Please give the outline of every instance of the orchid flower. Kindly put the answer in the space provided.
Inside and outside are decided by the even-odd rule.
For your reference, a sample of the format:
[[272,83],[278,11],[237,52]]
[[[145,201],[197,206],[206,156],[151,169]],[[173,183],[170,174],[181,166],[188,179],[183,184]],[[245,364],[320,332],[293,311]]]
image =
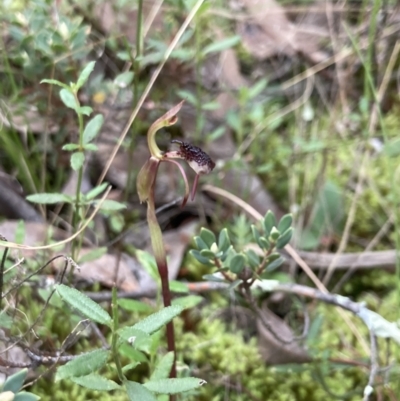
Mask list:
[[[179,144],[179,150],[175,151],[171,151],[163,153],[159,148],[155,140],[155,135],[160,128],[172,125],[177,121],[177,114],[182,106],[183,102],[180,102],[151,125],[147,134],[148,147],[150,152],[150,157],[143,166],[138,175],[137,180],[137,191],[141,202],[147,202],[147,216],[152,246],[158,269],[161,280],[161,283],[164,306],[167,307],[171,305],[171,296],[169,287],[168,270],[165,248],[162,238],[162,232],[156,217],[155,208],[154,190],[158,168],[161,162],[170,162],[175,164],[180,170],[185,183],[185,195],[182,203],[182,207],[185,205],[189,196],[189,185],[185,172],[182,167],[175,159],[183,159],[187,161],[189,165],[196,173],[195,179],[190,198],[194,198],[200,175],[207,174],[211,172],[216,165],[207,154],[198,147],[179,140],[174,140],[171,142]],[[167,335],[168,351],[173,351],[175,354],[175,344],[173,322],[167,323]],[[170,374],[171,379],[176,376],[175,358]]]

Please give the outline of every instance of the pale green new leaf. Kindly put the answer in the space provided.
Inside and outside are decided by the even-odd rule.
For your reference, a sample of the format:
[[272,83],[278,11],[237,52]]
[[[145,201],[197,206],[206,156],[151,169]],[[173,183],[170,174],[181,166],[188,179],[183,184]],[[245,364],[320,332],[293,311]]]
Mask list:
[[77,290],[69,287],[63,284],[56,285],[56,290],[65,301],[83,315],[95,322],[103,324],[110,325],[112,320],[109,314],[99,305],[88,297]]

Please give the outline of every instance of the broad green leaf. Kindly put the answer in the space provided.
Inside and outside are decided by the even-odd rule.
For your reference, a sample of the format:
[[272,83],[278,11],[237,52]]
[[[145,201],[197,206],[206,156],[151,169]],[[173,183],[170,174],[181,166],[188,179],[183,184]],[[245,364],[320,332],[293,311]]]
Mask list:
[[[102,210],[115,211],[126,209],[126,205],[123,204],[123,203],[112,200],[107,199],[102,202],[101,207]],[[96,200],[92,202],[95,207],[99,202],[100,204],[100,200]]]
[[66,106],[74,110],[77,110],[79,106],[75,97],[73,93],[68,89],[63,88],[63,89],[60,90],[60,97],[65,106]]
[[190,252],[189,253],[200,263],[207,266],[211,266],[213,265],[208,258],[205,257],[201,255],[199,251],[195,250],[190,250]]
[[276,227],[276,220],[275,216],[273,212],[269,210],[266,214],[263,220],[263,224],[264,226],[266,237],[270,237],[269,236],[273,227]]
[[[19,392],[18,395],[17,393],[13,399],[13,401],[35,401],[40,400],[41,397],[29,392]],[[1,394],[0,396],[1,398]]]
[[229,270],[234,273],[237,274],[241,273],[243,270],[245,266],[246,260],[245,256],[242,254],[236,254],[231,260],[229,266]]
[[114,80],[114,84],[120,88],[125,88],[129,86],[132,82],[134,77],[134,73],[131,71],[125,71],[117,76]]
[[78,356],[74,359],[68,362],[64,365],[59,367],[56,374],[55,381],[57,381],[68,378],[75,377],[85,376],[94,372],[102,367],[106,364],[110,351],[101,349],[98,349],[91,352],[83,354]]
[[62,147],[62,150],[69,151],[74,151],[78,149],[79,149],[79,145],[77,144],[67,144]]
[[231,244],[227,228],[225,228],[220,231],[218,239],[218,249],[223,252],[226,252]]
[[69,86],[57,80],[51,79],[44,79],[40,81],[40,84],[44,83],[48,83],[48,84],[60,86],[68,90],[70,89]]
[[43,204],[69,203],[71,203],[72,199],[68,196],[63,194],[57,193],[42,193],[38,194],[33,194],[26,197],[27,200],[34,203]]
[[249,249],[245,251],[250,267],[255,268],[256,268],[259,266],[260,262],[260,257],[251,249]]
[[127,381],[124,383],[126,388],[129,401],[157,401],[156,397],[145,387],[139,383],[131,381]]
[[88,297],[77,290],[69,287],[63,284],[56,285],[56,290],[65,301],[79,312],[93,321],[103,324],[110,325],[112,320],[109,314],[99,305]]
[[7,378],[2,389],[2,391],[10,391],[14,393],[18,393],[21,388],[28,372],[28,368],[25,368]]
[[99,195],[104,192],[109,184],[106,182],[105,182],[97,186],[89,191],[85,196],[85,197],[87,200],[91,200],[98,196]]
[[157,380],[164,379],[168,378],[173,364],[174,358],[174,354],[172,351],[165,354],[157,365],[156,368],[151,376],[150,380],[152,381]]
[[86,82],[93,70],[95,65],[95,61],[93,61],[88,63],[81,73],[75,86],[76,90],[80,89]]
[[84,153],[79,151],[80,152],[76,152],[71,155],[70,163],[73,170],[76,171],[82,168],[85,160],[85,156]]
[[280,220],[277,227],[279,232],[283,233],[289,228],[291,227],[293,220],[293,218],[291,214],[285,214]]
[[79,264],[80,264],[98,259],[102,256],[107,253],[107,247],[101,247],[92,250],[86,253],[79,258],[78,263]]
[[198,236],[195,236],[194,239],[194,241],[199,251],[206,249],[208,250],[209,248],[202,238]]
[[281,249],[285,247],[290,241],[292,237],[293,233],[293,229],[294,228],[290,227],[279,237],[276,243],[276,247],[277,249]]
[[267,272],[271,272],[278,268],[279,267],[284,263],[285,259],[281,256],[278,254],[274,254],[278,256],[274,259],[270,259],[272,260],[266,265],[265,271]]
[[232,37],[224,39],[223,40],[214,42],[207,46],[203,49],[202,54],[204,56],[211,53],[220,52],[234,46],[240,42],[242,38],[238,35]]
[[98,374],[91,374],[79,377],[71,377],[72,381],[82,386],[93,390],[104,391],[109,391],[118,389],[121,387],[117,383],[102,376]]
[[184,309],[189,309],[194,307],[204,300],[204,298],[198,295],[187,295],[189,296],[185,296],[173,299],[172,304],[173,305],[177,305],[183,308]]
[[181,378],[163,379],[152,381],[147,382],[143,385],[151,391],[161,394],[175,394],[195,389],[202,386],[206,383],[204,380],[196,378],[188,377],[190,378]]
[[149,339],[149,334],[145,332],[142,330],[137,329],[133,326],[128,326],[122,328],[118,330],[118,334],[122,339],[131,343],[132,344],[134,344],[134,342]]
[[140,301],[132,299],[119,299],[118,301],[118,305],[122,308],[128,311],[137,312],[141,312],[150,313],[154,312],[154,307],[147,303]]
[[214,252],[211,251],[206,249],[204,249],[200,251],[201,256],[205,257],[203,258],[211,259],[211,260],[215,258],[215,256]]
[[96,151],[98,150],[98,146],[92,143],[87,144],[83,145],[83,149],[86,151]]
[[215,234],[211,231],[205,228],[201,228],[200,235],[201,239],[207,244],[208,248],[212,248],[211,247],[215,242],[216,244],[216,238]]
[[178,306],[170,306],[164,308],[157,312],[149,316],[132,326],[133,329],[140,330],[148,334],[151,334],[157,331],[163,326],[169,322],[175,317],[179,315],[183,311],[182,307]]
[[99,114],[95,116],[87,123],[87,124],[84,130],[83,135],[83,144],[85,145],[91,142],[98,134],[99,133],[104,121],[103,115]]
[[90,116],[93,111],[93,109],[91,107],[87,106],[83,106],[76,109],[76,112],[83,115]]

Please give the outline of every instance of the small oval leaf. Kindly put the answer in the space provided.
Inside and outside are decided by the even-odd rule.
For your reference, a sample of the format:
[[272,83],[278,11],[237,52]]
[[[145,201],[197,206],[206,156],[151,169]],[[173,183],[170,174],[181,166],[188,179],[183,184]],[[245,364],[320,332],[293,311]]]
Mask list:
[[89,121],[86,126],[84,130],[83,137],[83,144],[85,145],[91,142],[98,134],[103,124],[104,120],[103,116],[100,114],[98,114]]
[[291,227],[293,220],[293,218],[291,214],[285,214],[281,219],[277,227],[279,232],[284,233],[287,229]]
[[68,89],[66,89],[64,88],[60,90],[60,97],[65,106],[74,110],[77,110],[79,106],[75,97],[73,93]]
[[83,152],[76,152],[71,155],[70,163],[73,170],[76,171],[82,168],[85,160],[85,156]]
[[215,243],[216,243],[216,238],[215,234],[211,231],[205,228],[201,228],[200,235],[201,239],[206,243],[209,248]]
[[121,387],[117,383],[102,376],[98,374],[91,374],[79,377],[71,377],[72,381],[83,387],[88,388],[93,390],[104,391],[109,391],[118,389]]
[[195,389],[202,386],[206,383],[204,380],[196,378],[188,377],[190,378],[181,378],[163,379],[154,381],[150,381],[144,384],[145,387],[151,391],[161,394],[175,394]]
[[231,260],[229,266],[229,270],[234,273],[237,274],[241,273],[243,270],[245,266],[246,260],[245,256],[242,254],[236,254]]

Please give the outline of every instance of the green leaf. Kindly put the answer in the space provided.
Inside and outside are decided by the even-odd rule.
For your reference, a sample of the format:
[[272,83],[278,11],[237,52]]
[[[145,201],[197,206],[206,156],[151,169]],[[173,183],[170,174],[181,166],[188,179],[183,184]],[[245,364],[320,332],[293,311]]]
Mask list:
[[281,234],[275,226],[271,228],[272,229],[270,233],[269,240],[272,242],[276,242],[280,236]]
[[92,250],[86,253],[79,258],[78,263],[79,264],[91,261],[98,259],[102,256],[107,253],[107,247],[101,247]]
[[224,283],[227,281],[224,278],[220,277],[215,274],[207,274],[202,276],[203,280],[211,281],[212,282]]
[[60,90],[60,97],[65,106],[66,106],[76,111],[78,109],[79,105],[74,95],[71,91],[70,89],[64,89],[66,88]]
[[110,325],[112,320],[109,314],[99,305],[88,297],[77,290],[69,287],[63,284],[56,285],[56,290],[65,301],[79,312],[93,321],[103,324]]
[[116,76],[118,77],[116,77],[114,80],[114,84],[120,88],[123,88],[121,89],[128,87],[132,82],[134,77],[134,73],[131,71],[126,71]]
[[124,383],[126,388],[128,397],[130,401],[157,401],[156,397],[145,387],[139,383],[130,381],[127,381]]
[[274,254],[272,255],[277,255],[277,257],[273,259],[271,258],[272,254],[270,257],[271,262],[269,262],[266,266],[265,271],[267,272],[271,272],[278,268],[284,263],[285,259],[281,256],[278,254]]
[[254,85],[250,88],[249,89],[247,96],[248,96],[248,99],[252,99],[261,93],[265,88],[267,84],[267,80],[264,78],[260,80]]
[[283,233],[289,228],[291,227],[293,220],[293,218],[291,214],[285,214],[281,219],[277,227],[279,232]]
[[265,231],[266,237],[270,237],[269,236],[273,227],[276,227],[276,220],[275,216],[273,212],[269,210],[266,214],[263,220],[264,229]]
[[202,238],[198,236],[195,236],[194,239],[194,241],[199,251],[206,249],[208,250],[209,248]]
[[72,201],[72,198],[66,195],[58,193],[42,193],[38,194],[33,194],[26,197],[27,200],[34,203],[43,204],[69,203],[73,202]]
[[170,290],[175,293],[188,293],[189,291],[188,286],[184,283],[179,281],[173,280],[171,280],[170,283]]
[[229,284],[229,286],[227,288],[228,291],[231,290],[235,289],[238,285],[239,286],[242,282],[243,284],[243,280],[239,279],[237,280],[236,280]]
[[229,266],[229,270],[234,273],[237,274],[241,273],[243,270],[245,266],[246,260],[245,256],[242,254],[236,254],[231,260]]
[[87,106],[83,106],[76,109],[76,112],[83,115],[90,116],[93,111],[93,109],[91,107]]
[[96,151],[98,150],[98,146],[92,143],[87,144],[83,145],[83,149],[86,151]]
[[77,377],[71,377],[72,381],[83,387],[88,388],[93,390],[104,391],[109,391],[118,389],[121,387],[117,383],[111,380],[107,379],[102,376],[98,374],[93,373],[85,376]]
[[205,257],[203,258],[212,259],[210,260],[214,259],[215,255],[214,252],[211,251],[206,249],[204,249],[200,251],[201,256]]
[[293,233],[293,229],[294,228],[290,227],[279,237],[276,243],[276,247],[277,249],[281,249],[285,247],[290,241],[292,237]]
[[175,394],[195,389],[202,386],[206,383],[204,380],[196,378],[189,377],[187,378],[182,378],[162,379],[154,381],[150,381],[144,384],[145,387],[151,391],[161,394]]
[[165,354],[157,365],[156,368],[151,376],[150,380],[157,380],[164,379],[168,378],[173,364],[174,358],[174,354],[172,351]]
[[95,61],[93,61],[88,63],[81,73],[75,86],[76,90],[78,90],[85,84],[93,70],[95,65]]
[[74,151],[78,149],[79,149],[79,145],[77,144],[67,144],[62,147],[62,150],[69,151]]
[[85,160],[85,156],[83,152],[79,151],[80,152],[76,152],[71,155],[70,163],[73,170],[76,171],[82,168]]
[[84,145],[90,143],[98,134],[103,124],[104,120],[103,115],[99,114],[95,116],[87,123],[83,133],[83,143]]
[[213,266],[209,259],[201,255],[199,251],[195,250],[190,250],[190,252],[189,253],[200,263],[207,266]]
[[75,377],[85,376],[99,369],[105,365],[107,361],[110,351],[101,349],[98,349],[91,352],[80,355],[75,358],[64,365],[59,367],[56,374],[55,380],[56,382],[60,380],[68,378]]
[[271,247],[271,245],[268,239],[264,237],[259,237],[259,241],[258,242],[261,248],[266,249],[264,250],[269,250]]
[[148,334],[151,334],[157,331],[163,326],[169,322],[175,317],[179,315],[183,311],[182,307],[178,306],[170,306],[164,308],[157,312],[149,316],[132,326],[133,329],[140,330]]
[[177,90],[177,92],[176,92],[178,96],[186,101],[190,104],[194,105],[195,106],[199,103],[196,96],[191,92],[187,90]]
[[254,269],[258,267],[260,263],[260,259],[258,255],[252,249],[248,249],[245,253],[247,257],[250,267],[254,268]]
[[59,86],[64,88],[68,90],[70,90],[70,87],[67,85],[57,80],[51,79],[44,79],[40,81],[40,84],[45,83],[46,83]]
[[201,228],[200,235],[201,239],[207,244],[208,248],[212,248],[211,247],[215,242],[216,244],[216,238],[215,234],[211,231],[205,228]]
[[89,191],[85,196],[85,197],[87,200],[91,200],[93,199],[105,191],[105,190],[109,184],[105,182],[97,186]]
[[19,392],[18,395],[17,393],[13,399],[13,401],[33,401],[40,400],[41,397],[29,392]]
[[[107,199],[102,202],[101,207],[102,210],[115,211],[126,209],[126,205],[123,204],[123,203],[112,200]],[[92,202],[94,206],[97,206],[98,203],[100,203],[100,200],[96,200]]]
[[209,45],[204,48],[202,52],[203,57],[204,56],[211,53],[220,52],[234,46],[240,42],[242,38],[238,35],[232,37],[224,39],[220,41],[213,42]]
[[136,341],[140,341],[147,340],[150,338],[149,334],[141,330],[136,329],[134,326],[128,326],[122,328],[118,330],[118,335],[124,340],[129,342],[133,345]]
[[173,305],[177,305],[183,308],[184,309],[189,309],[194,307],[204,300],[204,298],[198,295],[187,295],[189,296],[185,296],[173,299],[172,304]]
[[230,237],[229,239],[229,234],[227,228],[225,228],[220,231],[218,239],[218,249],[223,252],[226,252],[230,246],[231,244]]
[[122,308],[128,311],[135,312],[139,312],[150,313],[154,312],[154,307],[151,305],[147,303],[140,301],[132,299],[119,299],[118,301],[118,305]]
[[14,393],[18,393],[22,386],[26,377],[28,370],[26,367],[18,372],[7,378],[2,389],[3,392],[10,391]]
[[3,311],[0,311],[0,327],[7,329],[11,328],[13,324],[13,319],[9,316],[8,316],[6,311],[5,310],[1,310]]

